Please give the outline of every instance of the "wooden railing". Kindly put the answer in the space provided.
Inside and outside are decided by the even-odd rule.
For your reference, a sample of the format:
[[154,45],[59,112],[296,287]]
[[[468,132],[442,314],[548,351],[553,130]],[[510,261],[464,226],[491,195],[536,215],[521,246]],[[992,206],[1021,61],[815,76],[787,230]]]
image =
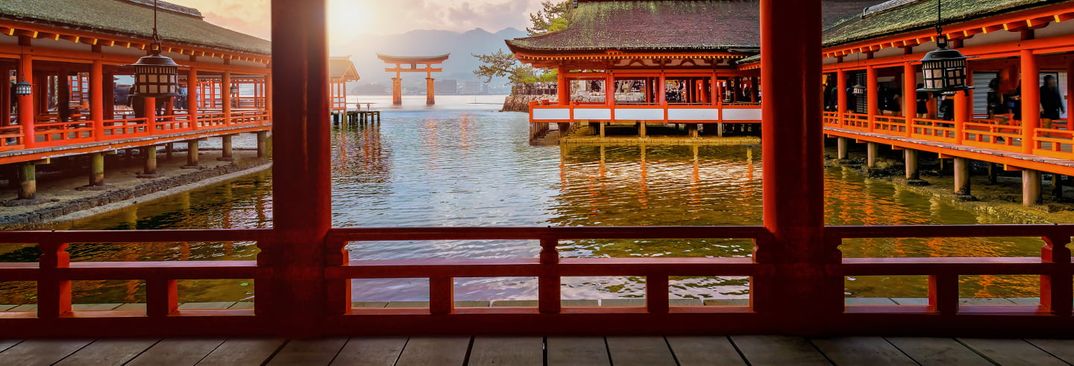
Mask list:
[[761,103],[744,102],[723,104],[701,103],[635,104],[573,103],[563,105],[543,100],[529,102],[530,122],[535,123],[611,122],[626,122],[633,123],[639,121],[674,123],[760,123],[761,115]]
[[[836,257],[787,263],[746,258],[563,258],[558,251],[561,240],[630,239],[638,240],[735,238],[753,240],[757,253],[782,249],[768,247],[770,235],[764,227],[557,227],[523,228],[372,228],[331,230],[324,242],[324,263],[320,268],[323,283],[325,308],[288,308],[286,313],[314,319],[320,335],[363,334],[517,334],[756,333],[870,333],[1047,335],[1067,333],[1072,325],[1072,268],[1067,244],[1074,233],[1074,225],[971,225],[963,226],[912,226],[828,227],[823,240],[812,245],[829,246]],[[0,337],[142,335],[257,335],[286,333],[280,314],[270,316],[261,308],[290,300],[270,295],[273,288],[310,285],[273,272],[295,258],[272,258],[264,243],[283,244],[272,230],[174,230],[170,231],[0,232],[0,243],[35,243],[42,253],[37,263],[0,263],[0,281],[34,281],[38,292],[36,313],[0,313]],[[956,237],[1029,237],[1043,240],[1040,257],[904,258],[838,258],[838,246],[847,238],[952,238]],[[139,245],[146,242],[182,242],[255,241],[263,250],[256,261],[80,262],[69,261],[66,245]],[[346,245],[400,240],[413,241],[466,240],[535,241],[541,246],[536,258],[470,259],[421,258],[402,260],[349,260]],[[928,276],[928,300],[922,305],[849,305],[824,301],[844,297],[842,287],[829,288],[822,284],[843,283],[846,276]],[[562,305],[561,289],[563,277],[634,276],[645,278],[645,306],[620,308],[576,308]],[[958,277],[975,275],[1040,275],[1040,303],[1006,306],[960,305]],[[751,278],[750,306],[669,306],[669,281],[678,276],[739,276]],[[176,281],[190,279],[252,279],[256,280],[255,310],[179,310]],[[536,307],[455,308],[455,278],[537,278]],[[73,311],[70,280],[140,280],[146,283],[146,312],[140,313]],[[380,309],[352,307],[351,279],[422,278],[429,280],[428,308]],[[810,298],[766,288],[779,276],[796,276],[811,267],[823,276],[815,288],[803,290]],[[826,304],[815,313],[796,313],[801,301]]]
[[1070,159],[1074,160],[1074,131],[1042,128],[1035,129],[1034,154],[1065,159]]
[[[124,115],[116,119],[102,121],[101,126],[96,126],[94,121],[83,119],[61,122],[48,116],[40,116],[34,127],[34,148],[47,147],[51,148],[69,146],[98,141],[111,141],[129,138],[170,134],[200,130],[207,132],[220,128],[252,126],[270,126],[271,117],[266,110],[233,110],[229,119],[220,111],[206,111],[196,115],[197,129],[192,122],[191,115],[181,114],[157,116],[150,129],[145,118],[135,118],[131,115]],[[21,126],[16,125],[0,127],[0,151],[20,150],[26,148]]]
[[999,124],[994,121],[988,120],[978,120],[973,122],[967,122],[963,123],[963,135],[962,143],[971,146],[1015,152],[1021,152],[1022,128],[1017,126]]
[[850,112],[846,112],[844,119],[844,127],[850,129],[868,131],[870,127],[869,115],[865,114]]

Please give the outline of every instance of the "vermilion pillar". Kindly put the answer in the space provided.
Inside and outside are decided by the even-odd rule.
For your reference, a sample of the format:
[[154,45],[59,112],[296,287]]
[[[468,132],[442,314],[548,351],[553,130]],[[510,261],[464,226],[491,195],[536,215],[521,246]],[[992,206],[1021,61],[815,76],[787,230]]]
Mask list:
[[93,133],[94,139],[99,140],[103,138],[104,110],[104,100],[103,63],[99,60],[95,60],[91,66],[90,77],[90,111],[93,127]]
[[[326,262],[325,239],[331,225],[331,204],[329,132],[328,57],[326,37],[326,0],[272,0],[273,96],[273,147],[276,157],[273,164],[273,198],[275,207],[286,207],[273,213],[273,236],[260,244],[259,266],[271,269],[270,278],[259,279],[257,312],[281,327],[281,333],[292,336],[317,333],[327,308],[324,272]],[[334,312],[345,311],[341,307]]]
[[401,75],[397,73],[396,77],[392,79],[392,85],[393,105],[402,105],[402,82]]
[[1036,59],[1031,50],[1023,48],[1020,52],[1021,94],[1022,101],[1021,110],[1021,122],[1023,139],[1022,144],[1022,153],[1031,154],[1035,147],[1035,129],[1039,127],[1040,112],[1039,79],[1039,68]]
[[913,129],[913,120],[916,116],[916,71],[913,64],[906,62],[903,66],[903,82],[902,88],[903,114],[906,119],[906,135],[911,136]]
[[955,140],[955,144],[961,144],[963,140],[965,124],[970,120],[969,111],[969,99],[968,92],[959,91],[953,97],[954,118]]
[[265,85],[266,83],[265,96],[266,100],[265,105],[266,112],[271,116],[273,108],[273,95],[272,91],[273,91],[272,87],[273,83],[271,74],[267,74],[265,77]]
[[201,97],[200,84],[198,76],[198,72],[196,68],[192,67],[188,70],[187,81],[187,108],[188,120],[190,125],[190,129],[194,130],[198,129],[198,120],[199,98]]
[[879,89],[877,72],[875,67],[871,66],[867,68],[866,75],[867,93],[866,91],[867,103],[867,112],[869,120],[869,129],[871,132],[874,128],[874,121],[876,116],[879,115]]
[[752,277],[751,301],[755,311],[780,320],[785,329],[818,332],[816,325],[842,312],[843,278],[826,273],[827,266],[840,263],[838,243],[826,243],[824,236],[823,149],[819,94],[821,69],[821,0],[784,1],[774,0],[760,0],[760,7],[762,107],[763,195],[763,223],[771,235],[758,241],[754,257],[757,262],[774,265],[771,273]]
[[840,127],[845,126],[845,114],[847,110],[847,97],[846,93],[847,87],[846,71],[840,68],[837,72],[837,109]]
[[226,70],[223,74],[221,86],[222,103],[223,105],[222,110],[224,117],[224,121],[225,125],[231,125],[232,95],[232,86],[231,73]]
[[18,116],[19,123],[22,127],[23,139],[23,145],[28,148],[34,147],[36,138],[34,133],[35,129],[34,102],[33,94],[40,93],[40,88],[45,86],[33,83],[32,55],[27,54],[23,54],[20,58],[17,81],[31,83],[33,91],[30,95],[24,95],[18,96],[17,102]]
[[157,97],[143,97],[144,103],[144,114],[146,121],[146,129],[149,134],[155,133],[157,125],[157,107],[156,109]]
[[427,83],[427,105],[435,105],[435,79],[431,77],[431,74],[429,74],[426,79]]
[[557,97],[559,105],[565,105],[569,104],[570,100],[570,85],[566,75],[567,69],[560,67],[557,72]]
[[[12,97],[11,92],[11,88],[6,85],[0,85],[0,126],[8,126],[11,122],[10,117],[11,119],[10,113],[12,104],[11,99]],[[0,66],[0,76],[6,81],[10,76],[10,69],[6,66]]]

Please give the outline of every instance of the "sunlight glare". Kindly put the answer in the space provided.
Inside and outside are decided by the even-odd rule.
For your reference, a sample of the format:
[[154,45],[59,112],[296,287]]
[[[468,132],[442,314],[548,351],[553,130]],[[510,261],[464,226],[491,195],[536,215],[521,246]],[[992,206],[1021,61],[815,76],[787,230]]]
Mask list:
[[328,18],[330,34],[345,39],[358,34],[370,33],[374,30],[373,25],[377,8],[377,2],[366,0],[329,0],[329,13]]

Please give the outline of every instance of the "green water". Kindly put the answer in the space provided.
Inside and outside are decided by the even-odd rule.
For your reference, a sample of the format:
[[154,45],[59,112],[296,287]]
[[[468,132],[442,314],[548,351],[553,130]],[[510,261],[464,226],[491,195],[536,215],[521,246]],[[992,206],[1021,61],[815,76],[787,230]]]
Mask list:
[[[548,226],[757,225],[761,220],[761,159],[759,146],[582,146],[569,148],[528,146],[526,114],[501,113],[460,98],[442,100],[438,108],[386,110],[381,127],[344,129],[333,131],[333,219],[336,227],[413,226]],[[272,214],[271,176],[265,172],[76,222],[57,224],[58,229],[260,228],[269,226]],[[866,179],[859,171],[831,167],[825,173],[826,217],[829,224],[962,224],[994,221],[934,198],[902,189],[886,180]],[[841,249],[849,257],[958,256],[1037,256],[1041,245],[1039,240],[995,238],[991,239],[878,239],[847,241]],[[752,242],[741,240],[584,240],[562,242],[562,255],[569,257],[657,257],[661,256],[744,257],[752,253]],[[415,242],[352,243],[349,247],[352,259],[534,257],[540,249],[536,241],[437,241]],[[257,252],[252,242],[107,245],[76,245],[71,248],[72,260],[95,261],[253,259]],[[457,300],[535,299],[537,280],[530,278],[457,280]],[[564,278],[564,298],[590,299],[643,296],[645,280],[638,278]],[[855,297],[924,297],[927,282],[921,277],[871,277],[847,279],[847,295]],[[963,277],[963,297],[1036,297],[1038,278],[1022,276]],[[673,278],[672,298],[742,298],[749,293],[747,278]],[[180,301],[248,301],[254,295],[252,280],[180,282]],[[418,300],[428,297],[426,280],[354,281],[354,300]],[[76,281],[76,303],[141,301],[145,284],[136,281]],[[33,302],[32,283],[0,283],[0,303]],[[32,261],[37,254],[33,247],[8,246],[0,250],[0,261]]]

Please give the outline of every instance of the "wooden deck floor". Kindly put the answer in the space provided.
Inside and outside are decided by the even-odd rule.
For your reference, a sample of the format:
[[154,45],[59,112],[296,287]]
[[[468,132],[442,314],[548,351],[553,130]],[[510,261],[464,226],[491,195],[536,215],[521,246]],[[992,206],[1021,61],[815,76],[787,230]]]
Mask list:
[[478,337],[333,338],[312,340],[240,339],[14,340],[0,340],[0,365],[380,365],[613,365],[617,366],[702,365],[986,365],[1070,365],[1074,360],[1074,340],[937,338],[898,338],[862,337],[813,339],[775,336],[646,337]]

